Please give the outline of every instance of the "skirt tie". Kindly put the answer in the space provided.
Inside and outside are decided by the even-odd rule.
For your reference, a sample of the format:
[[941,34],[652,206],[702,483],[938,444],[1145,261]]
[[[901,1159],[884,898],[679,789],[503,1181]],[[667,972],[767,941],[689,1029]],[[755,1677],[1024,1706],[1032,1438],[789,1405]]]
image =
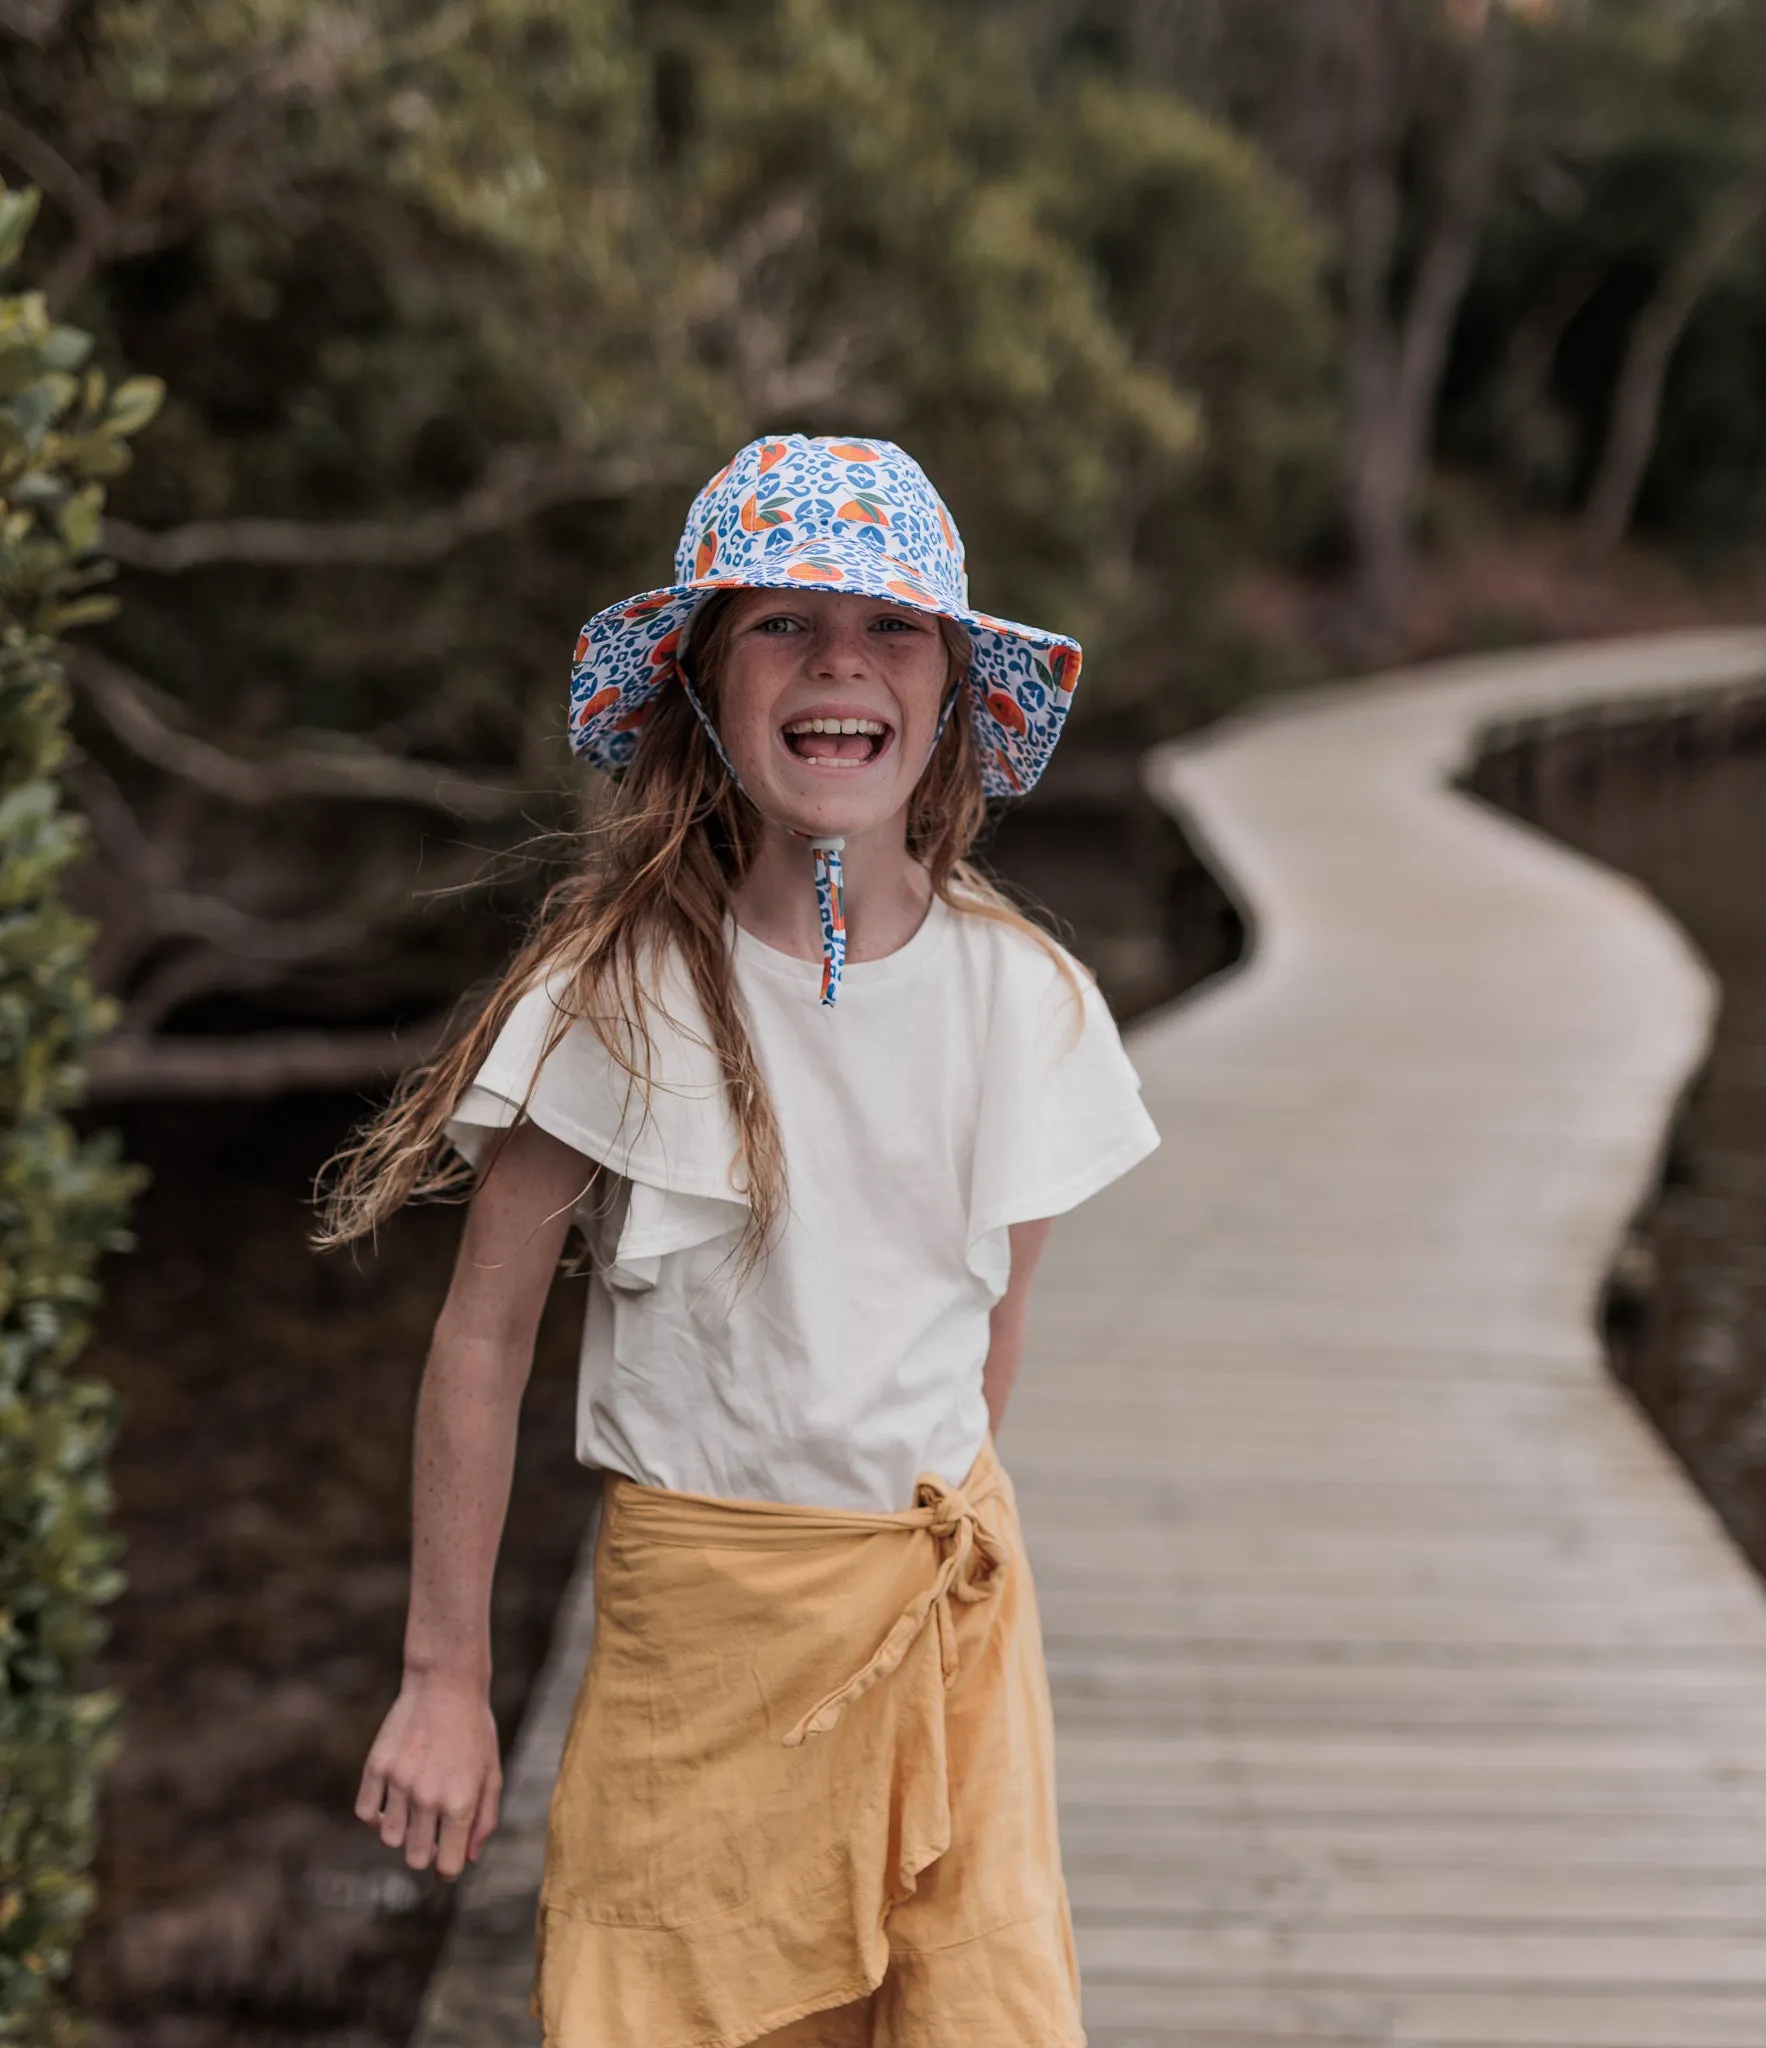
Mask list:
[[895,1671],[930,1621],[938,1630],[941,1671],[947,1691],[957,1676],[958,1656],[951,1601],[973,1603],[991,1597],[1011,1560],[1010,1548],[984,1525],[975,1506],[962,1489],[927,1473],[917,1481],[914,1508],[899,1520],[932,1536],[938,1565],[931,1583],[910,1601],[867,1663],[810,1709],[783,1738],[785,1748],[801,1746],[809,1736],[831,1731],[849,1705]]

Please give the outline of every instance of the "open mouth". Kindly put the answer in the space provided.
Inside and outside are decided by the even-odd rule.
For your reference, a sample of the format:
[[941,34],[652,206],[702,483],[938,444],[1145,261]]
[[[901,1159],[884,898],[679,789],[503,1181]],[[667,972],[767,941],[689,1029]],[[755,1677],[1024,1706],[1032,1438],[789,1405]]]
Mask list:
[[878,759],[888,746],[892,729],[882,721],[861,717],[814,716],[791,721],[782,728],[785,745],[796,758],[822,766],[855,767],[867,765]]

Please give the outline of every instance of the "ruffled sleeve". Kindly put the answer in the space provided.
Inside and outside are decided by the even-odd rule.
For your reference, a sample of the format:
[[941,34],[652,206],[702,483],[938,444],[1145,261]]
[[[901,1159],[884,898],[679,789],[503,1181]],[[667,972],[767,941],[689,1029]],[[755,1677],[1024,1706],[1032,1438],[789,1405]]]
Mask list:
[[662,1256],[737,1233],[747,1226],[748,1206],[740,1175],[740,1146],[715,1056],[694,1023],[698,1008],[672,975],[664,980],[661,1007],[651,1013],[651,1079],[647,1090],[625,1071],[590,1026],[562,1010],[562,983],[543,981],[520,997],[477,1074],[457,1101],[445,1135],[475,1168],[483,1163],[495,1133],[525,1118],[619,1177],[612,1199],[593,1192],[576,1212],[605,1281],[616,1288],[643,1289],[654,1285]]
[[1041,946],[1008,929],[999,933],[985,1040],[984,1068],[971,1187],[968,1258],[972,1270],[1002,1292],[1009,1274],[1009,1225],[1062,1215],[1082,1203],[1144,1159],[1159,1144],[1159,1135],[1141,1100],[1140,1083],[1097,985],[1078,963],[1068,962],[1075,987]]

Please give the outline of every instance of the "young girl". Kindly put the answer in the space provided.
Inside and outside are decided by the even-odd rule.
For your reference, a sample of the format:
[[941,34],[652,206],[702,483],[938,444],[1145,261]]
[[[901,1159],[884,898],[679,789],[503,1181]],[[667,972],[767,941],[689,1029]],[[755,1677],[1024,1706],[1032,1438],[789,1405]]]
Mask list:
[[603,822],[476,1026],[411,1084],[344,1163],[328,1222],[332,1243],[369,1231],[401,1202],[477,1170],[478,1186],[418,1402],[413,1577],[403,1685],[367,1761],[357,1812],[414,1866],[456,1876],[496,1825],[500,1771],[488,1696],[490,1589],[536,1321],[573,1222],[593,1259],[578,1408],[578,1455],[608,1476],[595,1570],[596,1635],[552,1805],[534,1996],[549,2048],[1073,2048],[1085,2038],[1056,1832],[1046,1672],[1011,1486],[992,1449],[1019,1360],[1031,1274],[1051,1219],[1128,1169],[1157,1143],[1111,1021],[1090,979],[965,863],[991,797],[1027,791],[1053,749],[1080,667],[1074,642],[971,610],[956,527],[921,469],[890,443],[784,436],[751,443],[703,489],[690,512],[672,585],[600,612],[577,644],[572,743],[618,781]]

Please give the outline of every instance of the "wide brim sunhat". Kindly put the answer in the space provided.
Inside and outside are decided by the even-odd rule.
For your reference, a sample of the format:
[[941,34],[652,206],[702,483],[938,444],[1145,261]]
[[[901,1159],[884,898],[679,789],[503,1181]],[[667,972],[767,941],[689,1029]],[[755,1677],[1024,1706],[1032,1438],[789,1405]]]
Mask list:
[[974,656],[963,684],[986,796],[1021,797],[1037,782],[1059,737],[1081,671],[1081,646],[1067,636],[977,611],[970,604],[962,543],[948,509],[916,461],[887,440],[783,435],[753,440],[707,483],[693,503],[677,552],[673,583],[622,600],[591,617],[579,636],[571,673],[570,737],[574,751],[601,769],[616,773],[629,763],[651,705],[677,680],[684,641],[696,610],[717,591],[745,588],[816,589],[880,600],[958,621],[970,634]]

